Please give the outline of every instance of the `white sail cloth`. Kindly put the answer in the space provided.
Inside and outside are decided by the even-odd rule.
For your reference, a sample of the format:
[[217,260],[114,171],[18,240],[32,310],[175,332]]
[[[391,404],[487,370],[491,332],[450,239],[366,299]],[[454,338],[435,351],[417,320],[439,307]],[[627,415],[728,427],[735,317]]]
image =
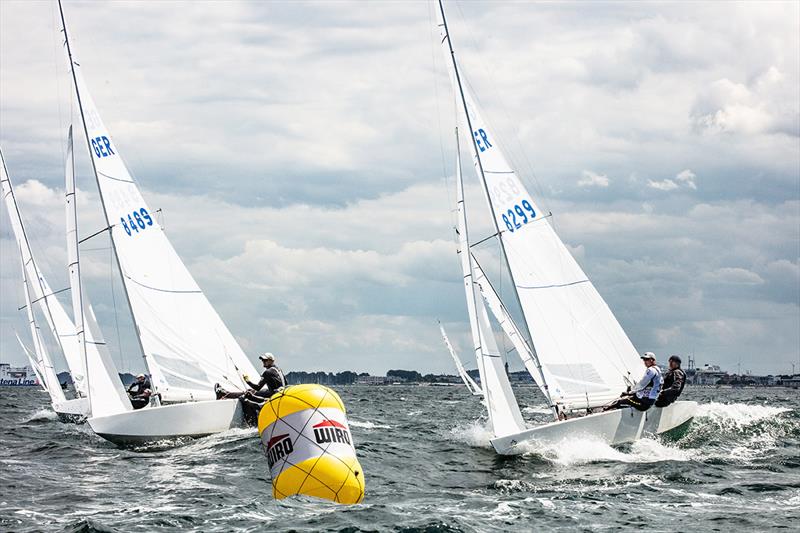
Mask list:
[[441,322],[439,325],[441,334],[444,342],[454,362],[458,373],[468,390],[474,395],[483,395],[482,391],[479,385],[469,376],[451,343]]
[[[637,352],[609,308],[565,246],[501,152],[497,138],[483,118],[474,99],[465,84],[456,84],[454,70],[451,64],[451,76],[456,91],[461,91],[471,127],[461,129],[472,149],[473,160],[480,177],[482,167],[492,213],[500,229],[509,267],[532,340],[553,400],[567,409],[601,405],[615,397],[626,387],[632,370],[638,375],[639,363]],[[441,13],[438,14],[443,47],[449,62],[450,49]]]
[[[3,196],[11,225],[20,253],[25,289],[25,295],[28,302],[28,319],[33,328],[36,323],[32,304],[36,304],[44,316],[56,341],[63,352],[77,391],[81,394],[85,394],[84,372],[75,336],[75,328],[68,316],[41,273],[32,255],[31,247],[26,234],[19,209],[4,159],[2,159],[0,181]],[[41,337],[37,325],[32,331],[35,352],[48,390],[55,401],[64,401],[64,396],[54,369],[54,363]]]
[[74,172],[74,153],[72,127],[70,126],[67,143],[67,154],[65,168],[65,220],[68,268],[77,343],[81,350],[82,361],[86,369],[86,385],[88,392],[90,412],[93,417],[110,415],[132,410],[132,406],[120,379],[117,369],[106,346],[92,309],[83,291],[80,268],[76,187]]
[[102,121],[81,73],[81,68],[77,63],[73,64],[87,135],[88,148],[96,170],[98,186],[112,237],[137,330],[154,385],[165,402],[214,399],[213,386],[216,382],[229,389],[243,389],[241,374],[255,375],[256,371],[193,278],[168,240],[153,211],[148,207]]
[[479,287],[473,279],[473,267],[468,241],[468,233],[461,172],[460,158],[458,156],[456,166],[458,231],[460,255],[471,332],[481,381],[481,385],[488,412],[493,434],[498,437],[517,433],[525,429],[525,424],[509,382],[504,363],[497,345]]

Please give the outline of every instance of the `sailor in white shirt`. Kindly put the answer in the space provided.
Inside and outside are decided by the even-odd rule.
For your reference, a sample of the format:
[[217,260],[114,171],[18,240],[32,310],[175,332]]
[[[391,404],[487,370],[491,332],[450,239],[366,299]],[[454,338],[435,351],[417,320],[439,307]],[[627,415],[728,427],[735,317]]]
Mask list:
[[646,368],[645,374],[639,382],[628,392],[622,393],[620,398],[604,408],[604,411],[626,407],[633,407],[641,411],[646,411],[653,405],[659,394],[663,382],[660,368],[656,365],[655,354],[652,352],[646,352],[640,356]]

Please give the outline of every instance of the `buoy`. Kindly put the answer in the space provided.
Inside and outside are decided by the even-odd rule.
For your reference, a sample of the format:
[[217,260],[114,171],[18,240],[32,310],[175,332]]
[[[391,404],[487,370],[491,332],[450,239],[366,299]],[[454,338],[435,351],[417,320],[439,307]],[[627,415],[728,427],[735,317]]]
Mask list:
[[287,387],[269,399],[259,412],[258,427],[263,449],[268,461],[272,480],[273,496],[278,499],[301,494],[330,500],[344,504],[353,504],[361,502],[364,496],[365,484],[363,471],[356,457],[352,436],[341,399],[333,390],[317,384],[305,384]]

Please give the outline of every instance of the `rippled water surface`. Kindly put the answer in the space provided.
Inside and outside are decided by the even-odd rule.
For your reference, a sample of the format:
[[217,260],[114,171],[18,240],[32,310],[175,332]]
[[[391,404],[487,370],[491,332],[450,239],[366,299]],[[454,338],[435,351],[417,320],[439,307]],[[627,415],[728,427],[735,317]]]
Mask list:
[[[0,389],[0,531],[151,531],[156,530],[241,531],[324,530],[369,531],[608,530],[703,531],[795,529],[800,521],[800,394],[786,389],[739,390],[700,388],[686,390],[684,397],[702,402],[699,415],[685,434],[672,438],[646,439],[618,450],[597,442],[578,441],[555,449],[539,449],[518,457],[500,458],[490,448],[481,404],[461,387],[341,387],[337,389],[346,404],[360,460],[366,474],[367,494],[363,505],[348,507],[302,498],[274,501],[256,430],[235,430],[167,449],[121,450],[92,434],[88,426],[61,424],[50,411],[45,394],[33,389]],[[518,390],[525,417],[542,422],[548,415],[533,388]]]

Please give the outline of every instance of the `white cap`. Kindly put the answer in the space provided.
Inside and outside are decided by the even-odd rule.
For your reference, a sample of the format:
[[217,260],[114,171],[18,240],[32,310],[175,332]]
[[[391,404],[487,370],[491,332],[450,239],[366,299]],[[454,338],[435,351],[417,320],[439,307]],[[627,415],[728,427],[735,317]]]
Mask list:
[[271,352],[270,352],[266,352],[259,356],[259,358],[263,361],[273,361],[274,363],[275,357]]
[[656,358],[655,354],[652,352],[645,352],[639,357],[642,359],[651,359],[655,360]]

